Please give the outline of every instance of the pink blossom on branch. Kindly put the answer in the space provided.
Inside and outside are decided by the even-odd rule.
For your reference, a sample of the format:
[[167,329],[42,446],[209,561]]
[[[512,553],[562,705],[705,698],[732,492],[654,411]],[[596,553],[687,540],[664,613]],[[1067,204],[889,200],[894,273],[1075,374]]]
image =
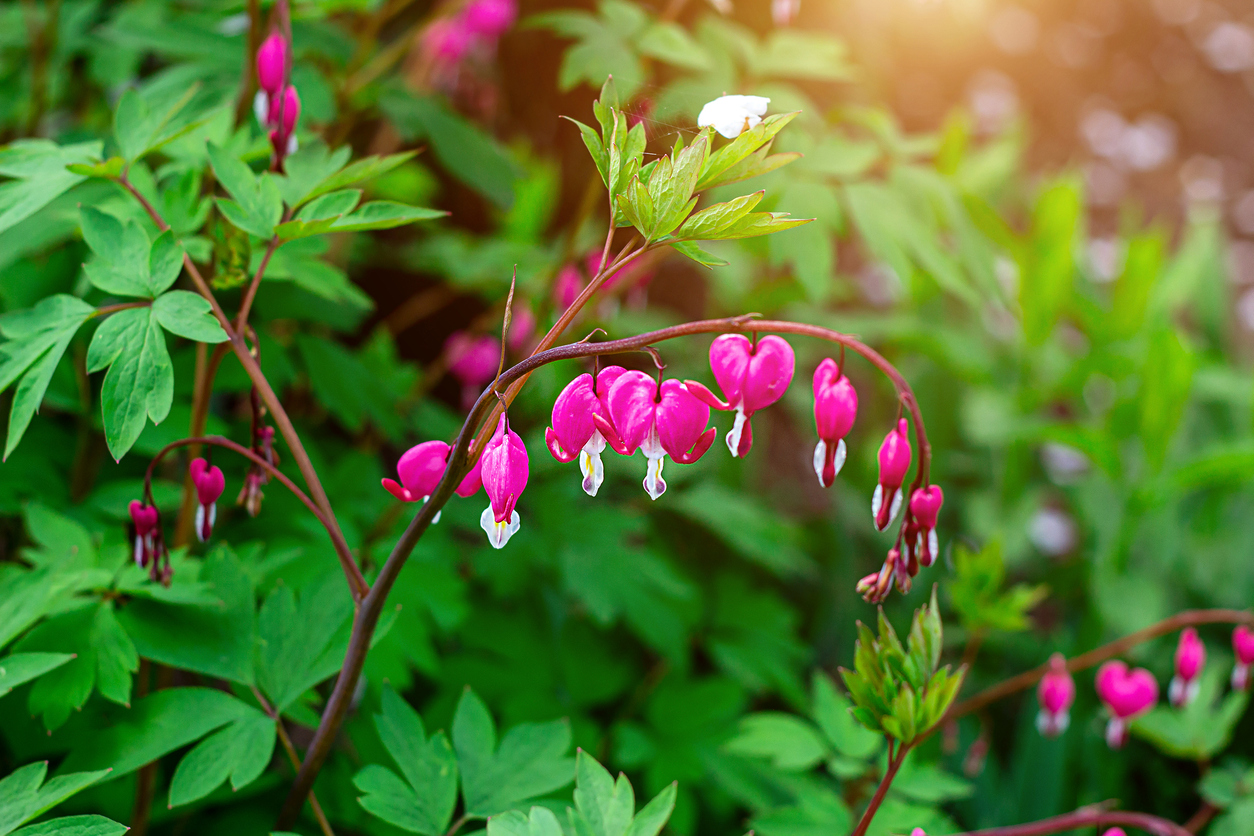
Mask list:
[[1036,719],[1036,727],[1041,734],[1047,737],[1054,737],[1064,732],[1069,725],[1069,710],[1074,701],[1075,693],[1075,682],[1066,667],[1066,659],[1059,653],[1054,653],[1049,660],[1050,668],[1039,682],[1037,690],[1038,701],[1041,707]]
[[480,524],[494,548],[501,549],[520,528],[520,517],[515,509],[516,503],[528,483],[529,463],[526,448],[518,434],[509,428],[506,416],[502,414],[494,434],[488,443],[480,460],[481,479],[491,504],[481,513]]
[[258,85],[261,91],[273,98],[283,86],[288,72],[288,50],[285,38],[277,32],[267,37],[258,50],[256,58]]
[[128,509],[133,525],[135,538],[133,549],[133,556],[136,564],[146,568],[155,553],[154,533],[159,529],[159,513],[157,507],[147,505],[138,500],[132,500],[129,504]]
[[639,448],[649,461],[643,487],[653,500],[659,499],[667,487],[662,475],[664,459],[668,455],[678,463],[688,464],[697,461],[711,446],[716,434],[714,427],[707,428],[711,409],[693,395],[681,381],[670,379],[659,384],[645,372],[629,371],[622,374],[609,390],[608,401],[610,420],[594,415],[595,425],[613,449],[621,455],[630,456]]
[[1111,716],[1106,731],[1106,741],[1111,748],[1119,748],[1125,743],[1128,735],[1128,724],[1130,720],[1152,708],[1159,698],[1158,683],[1150,672],[1142,668],[1130,670],[1123,661],[1113,660],[1102,665],[1097,672],[1095,685],[1099,697],[1106,706]]
[[1243,624],[1237,626],[1233,631],[1232,642],[1236,660],[1231,680],[1233,689],[1243,691],[1251,685],[1251,669],[1254,665],[1254,630]]
[[847,456],[847,448],[844,440],[855,422],[858,405],[857,393],[834,360],[826,357],[818,366],[813,374],[814,416],[819,441],[816,446],[813,459],[814,469],[821,486],[830,487],[842,468]]
[[916,489],[912,494],[909,507],[910,514],[913,519],[914,537],[913,542],[919,564],[926,568],[932,565],[938,553],[938,539],[936,533],[938,517],[943,501],[943,492],[938,484]]
[[724,334],[714,340],[709,352],[710,365],[715,379],[728,400],[721,400],[705,386],[695,381],[685,381],[688,390],[700,400],[715,409],[736,411],[733,429],[724,438],[733,457],[744,457],[752,447],[752,431],[749,420],[755,412],[776,402],[782,397],[793,377],[795,365],[794,351],[786,340],[770,334],[754,343],[741,334]]
[[465,331],[458,331],[449,336],[444,345],[444,355],[449,372],[462,383],[462,405],[465,410],[473,405],[484,386],[495,378],[500,363],[500,343],[497,338],[486,335],[475,336]]
[[195,521],[195,528],[198,539],[202,542],[207,541],[211,535],[213,526],[216,520],[216,501],[224,491],[225,481],[222,471],[216,466],[211,466],[204,458],[194,458],[189,465],[189,470],[198,500]]
[[884,531],[892,523],[900,509],[903,497],[901,488],[912,462],[912,450],[908,436],[909,426],[905,417],[898,420],[898,426],[888,433],[878,453],[880,476],[872,499],[872,510],[876,531]]
[[1206,651],[1194,627],[1188,627],[1182,631],[1174,658],[1175,666],[1175,673],[1169,685],[1168,693],[1169,701],[1173,706],[1182,707],[1191,702],[1196,696],[1200,685],[1198,677],[1205,663]]
[[584,492],[595,497],[605,477],[601,455],[606,445],[606,439],[597,427],[594,419],[597,415],[612,425],[607,401],[609,390],[625,370],[618,366],[610,366],[598,372],[594,382],[593,376],[585,373],[577,377],[566,386],[555,401],[552,413],[552,426],[546,429],[545,437],[548,448],[553,456],[561,462],[570,462],[578,458]]

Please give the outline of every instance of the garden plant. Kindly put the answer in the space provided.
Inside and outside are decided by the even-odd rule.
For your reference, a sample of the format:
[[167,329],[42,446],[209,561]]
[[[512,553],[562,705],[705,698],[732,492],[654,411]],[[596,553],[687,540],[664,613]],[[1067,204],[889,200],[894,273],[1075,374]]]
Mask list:
[[0,512],[0,834],[304,834],[547,836],[1000,834],[1254,834],[1254,602],[1250,340],[1234,317],[1222,207],[1199,200],[1177,218],[1146,217],[1130,200],[1119,220],[1113,276],[1093,254],[1083,176],[1031,163],[1027,119],[983,129],[960,107],[930,130],[904,128],[821,12],[784,0],[753,7],[599,0],[595,5],[463,0],[21,0],[0,14],[0,400],[7,415]]

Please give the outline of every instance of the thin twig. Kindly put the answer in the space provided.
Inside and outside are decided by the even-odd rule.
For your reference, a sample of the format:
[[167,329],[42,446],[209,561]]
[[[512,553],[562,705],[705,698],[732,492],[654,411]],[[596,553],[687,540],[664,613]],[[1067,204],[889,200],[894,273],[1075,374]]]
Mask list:
[[[300,766],[300,758],[283,723],[280,715],[271,706],[255,684],[250,689],[264,711],[275,723],[278,737],[289,758],[293,768],[298,770]],[[309,796],[310,806],[313,811],[324,836],[334,836],[334,832],[312,789]]]
[[894,757],[893,750],[893,741],[890,737],[888,742],[889,750],[888,766],[874,794],[870,800],[851,836],[863,836],[882,802],[898,771],[902,765],[910,749],[910,744],[901,742]]
[[1041,836],[1084,828],[1133,827],[1157,836],[1192,836],[1191,832],[1172,821],[1145,813],[1114,811],[1098,808],[1085,808],[1073,812],[1029,823],[966,832],[959,836]]

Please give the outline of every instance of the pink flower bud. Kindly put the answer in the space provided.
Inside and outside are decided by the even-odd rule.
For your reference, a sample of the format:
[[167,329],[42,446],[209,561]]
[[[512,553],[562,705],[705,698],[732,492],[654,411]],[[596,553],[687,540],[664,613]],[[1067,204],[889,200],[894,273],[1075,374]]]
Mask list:
[[880,472],[879,481],[873,496],[872,509],[876,530],[883,531],[890,525],[900,509],[903,494],[900,488],[912,462],[912,450],[908,436],[909,426],[906,418],[901,418],[897,427],[888,433],[878,453]]
[[1232,642],[1236,660],[1232,677],[1232,687],[1236,690],[1245,690],[1249,687],[1251,680],[1251,668],[1254,664],[1254,630],[1247,625],[1237,625],[1233,633]]
[[898,575],[898,567],[901,562],[901,552],[894,546],[889,551],[879,572],[865,577],[858,582],[855,590],[869,603],[878,604],[885,600],[891,590],[894,577]]
[[515,0],[472,0],[462,14],[465,28],[470,34],[479,36],[489,40],[496,40],[512,26],[517,17],[517,9]]
[[1196,697],[1200,684],[1197,678],[1204,664],[1206,653],[1204,645],[1193,627],[1188,627],[1182,631],[1175,655],[1175,675],[1169,685],[1169,701],[1173,706],[1182,707],[1190,702]]
[[784,339],[770,334],[754,344],[741,334],[724,334],[714,340],[709,351],[710,364],[716,381],[728,399],[724,402],[702,384],[692,381],[684,382],[691,393],[714,409],[736,411],[733,428],[724,438],[733,457],[743,457],[752,447],[752,432],[749,420],[755,412],[776,402],[782,397],[793,377],[795,360],[792,348]]
[[1115,660],[1104,663],[1098,671],[1095,684],[1098,696],[1106,706],[1111,715],[1106,732],[1107,743],[1112,748],[1120,748],[1127,739],[1129,720],[1153,707],[1158,698],[1158,684],[1150,672],[1141,668],[1131,670],[1121,661]]
[[1036,720],[1036,725],[1039,732],[1046,737],[1054,737],[1065,731],[1069,724],[1069,710],[1074,701],[1075,691],[1074,681],[1066,666],[1066,659],[1059,653],[1054,653],[1049,660],[1050,670],[1043,676],[1038,685],[1037,694],[1041,708]]
[[565,265],[559,272],[555,280],[553,291],[554,300],[558,308],[562,310],[569,308],[575,301],[585,286],[584,280],[578,268],[572,265]]
[[454,65],[460,62],[470,47],[472,34],[462,19],[448,18],[441,18],[430,24],[422,35],[422,45],[429,59],[439,64]]
[[910,512],[916,523],[916,545],[918,560],[923,567],[930,567],[938,554],[938,539],[936,533],[937,520],[943,501],[943,491],[937,484],[915,490],[910,501]]
[[435,490],[446,469],[450,446],[442,441],[434,440],[421,443],[409,449],[402,455],[397,464],[397,471],[400,478],[400,482],[387,478],[382,479],[382,486],[397,498],[405,502],[425,502]]
[[626,370],[617,366],[609,366],[599,372],[595,380],[595,391],[591,374],[583,374],[571,381],[558,396],[552,411],[552,427],[546,429],[546,443],[552,455],[561,462],[569,462],[578,458],[583,479],[582,488],[590,496],[595,496],[604,478],[603,464],[600,456],[606,445],[605,438],[595,425],[594,416],[600,415],[604,421],[612,423],[607,402],[609,389]]
[[224,491],[225,481],[222,471],[216,466],[210,466],[204,458],[196,458],[189,463],[189,471],[198,499],[198,505],[195,521],[195,528],[199,541],[204,542],[210,537],[216,518],[216,501]]
[[818,366],[813,376],[814,414],[819,441],[815,449],[813,460],[814,469],[822,487],[830,487],[846,460],[847,451],[844,439],[851,429],[856,418],[858,401],[856,392],[847,377],[843,375],[834,360],[826,358]]
[[284,140],[292,134],[298,119],[301,106],[298,94],[295,87],[289,85],[283,96],[275,96],[271,98],[267,124]]
[[1104,831],[1103,836],[1127,836],[1126,832],[1121,828],[1115,827],[1107,829],[1108,830]]
[[716,435],[714,427],[706,429],[710,414],[709,407],[694,396],[682,382],[672,379],[663,381],[660,387],[652,377],[640,371],[626,371],[610,387],[608,395],[609,420],[594,414],[595,425],[613,449],[621,455],[631,456],[638,449],[643,450],[648,461],[644,487],[654,501],[666,491],[666,484],[662,476],[663,461],[668,454],[677,463],[689,464],[696,461],[708,450]]
[[159,512],[155,506],[149,506],[138,500],[132,500],[129,504],[128,509],[134,528],[134,539],[133,556],[136,564],[142,567],[147,566],[155,554],[155,546],[154,533],[158,530],[159,522]]
[[536,317],[528,304],[524,303],[515,305],[512,314],[512,319],[508,335],[508,347],[515,352],[523,352],[531,342],[535,334],[536,326]]
[[272,98],[282,89],[287,72],[288,52],[286,41],[282,35],[276,32],[267,37],[258,50],[256,58],[258,86]]
[[927,836],[923,829],[917,827],[912,830],[911,836]]
[[501,549],[520,527],[520,519],[515,506],[528,481],[529,463],[526,449],[520,437],[508,427],[507,418],[502,414],[496,429],[481,458],[481,478],[491,504],[481,514],[480,523],[494,548]]
[[484,335],[475,336],[465,331],[458,331],[449,336],[444,345],[445,358],[449,372],[462,383],[462,406],[467,409],[474,404],[484,386],[495,378],[500,362],[500,343],[495,337]]

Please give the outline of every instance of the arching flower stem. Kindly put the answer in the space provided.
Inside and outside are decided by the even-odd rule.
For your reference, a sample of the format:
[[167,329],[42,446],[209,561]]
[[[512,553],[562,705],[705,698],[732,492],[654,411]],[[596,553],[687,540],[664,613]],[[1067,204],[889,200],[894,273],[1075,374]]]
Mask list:
[[1082,808],[1073,812],[1029,823],[966,832],[959,836],[1046,836],[1050,834],[1084,829],[1123,826],[1136,828],[1154,836],[1193,836],[1191,831],[1169,820],[1144,813],[1107,810],[1104,806]]
[[[393,584],[417,543],[473,464],[468,453],[472,437],[493,429],[500,412],[535,369],[560,360],[635,352],[662,341],[699,334],[760,331],[808,336],[845,346],[862,356],[892,381],[902,405],[910,414],[920,458],[914,488],[926,481],[931,453],[917,401],[907,381],[886,358],[856,338],[821,326],[758,318],[752,315],[690,322],[623,339],[596,343],[580,342],[547,349],[565,327],[580,305],[578,299],[548,334],[535,354],[506,370],[475,402],[453,445],[444,477],[403,533],[359,607],[354,622],[345,661],[294,784],[279,815],[278,829],[288,828],[297,816],[334,742],[351,703],[375,629]],[[631,243],[581,294],[582,301],[622,262],[644,250],[627,253]]]

